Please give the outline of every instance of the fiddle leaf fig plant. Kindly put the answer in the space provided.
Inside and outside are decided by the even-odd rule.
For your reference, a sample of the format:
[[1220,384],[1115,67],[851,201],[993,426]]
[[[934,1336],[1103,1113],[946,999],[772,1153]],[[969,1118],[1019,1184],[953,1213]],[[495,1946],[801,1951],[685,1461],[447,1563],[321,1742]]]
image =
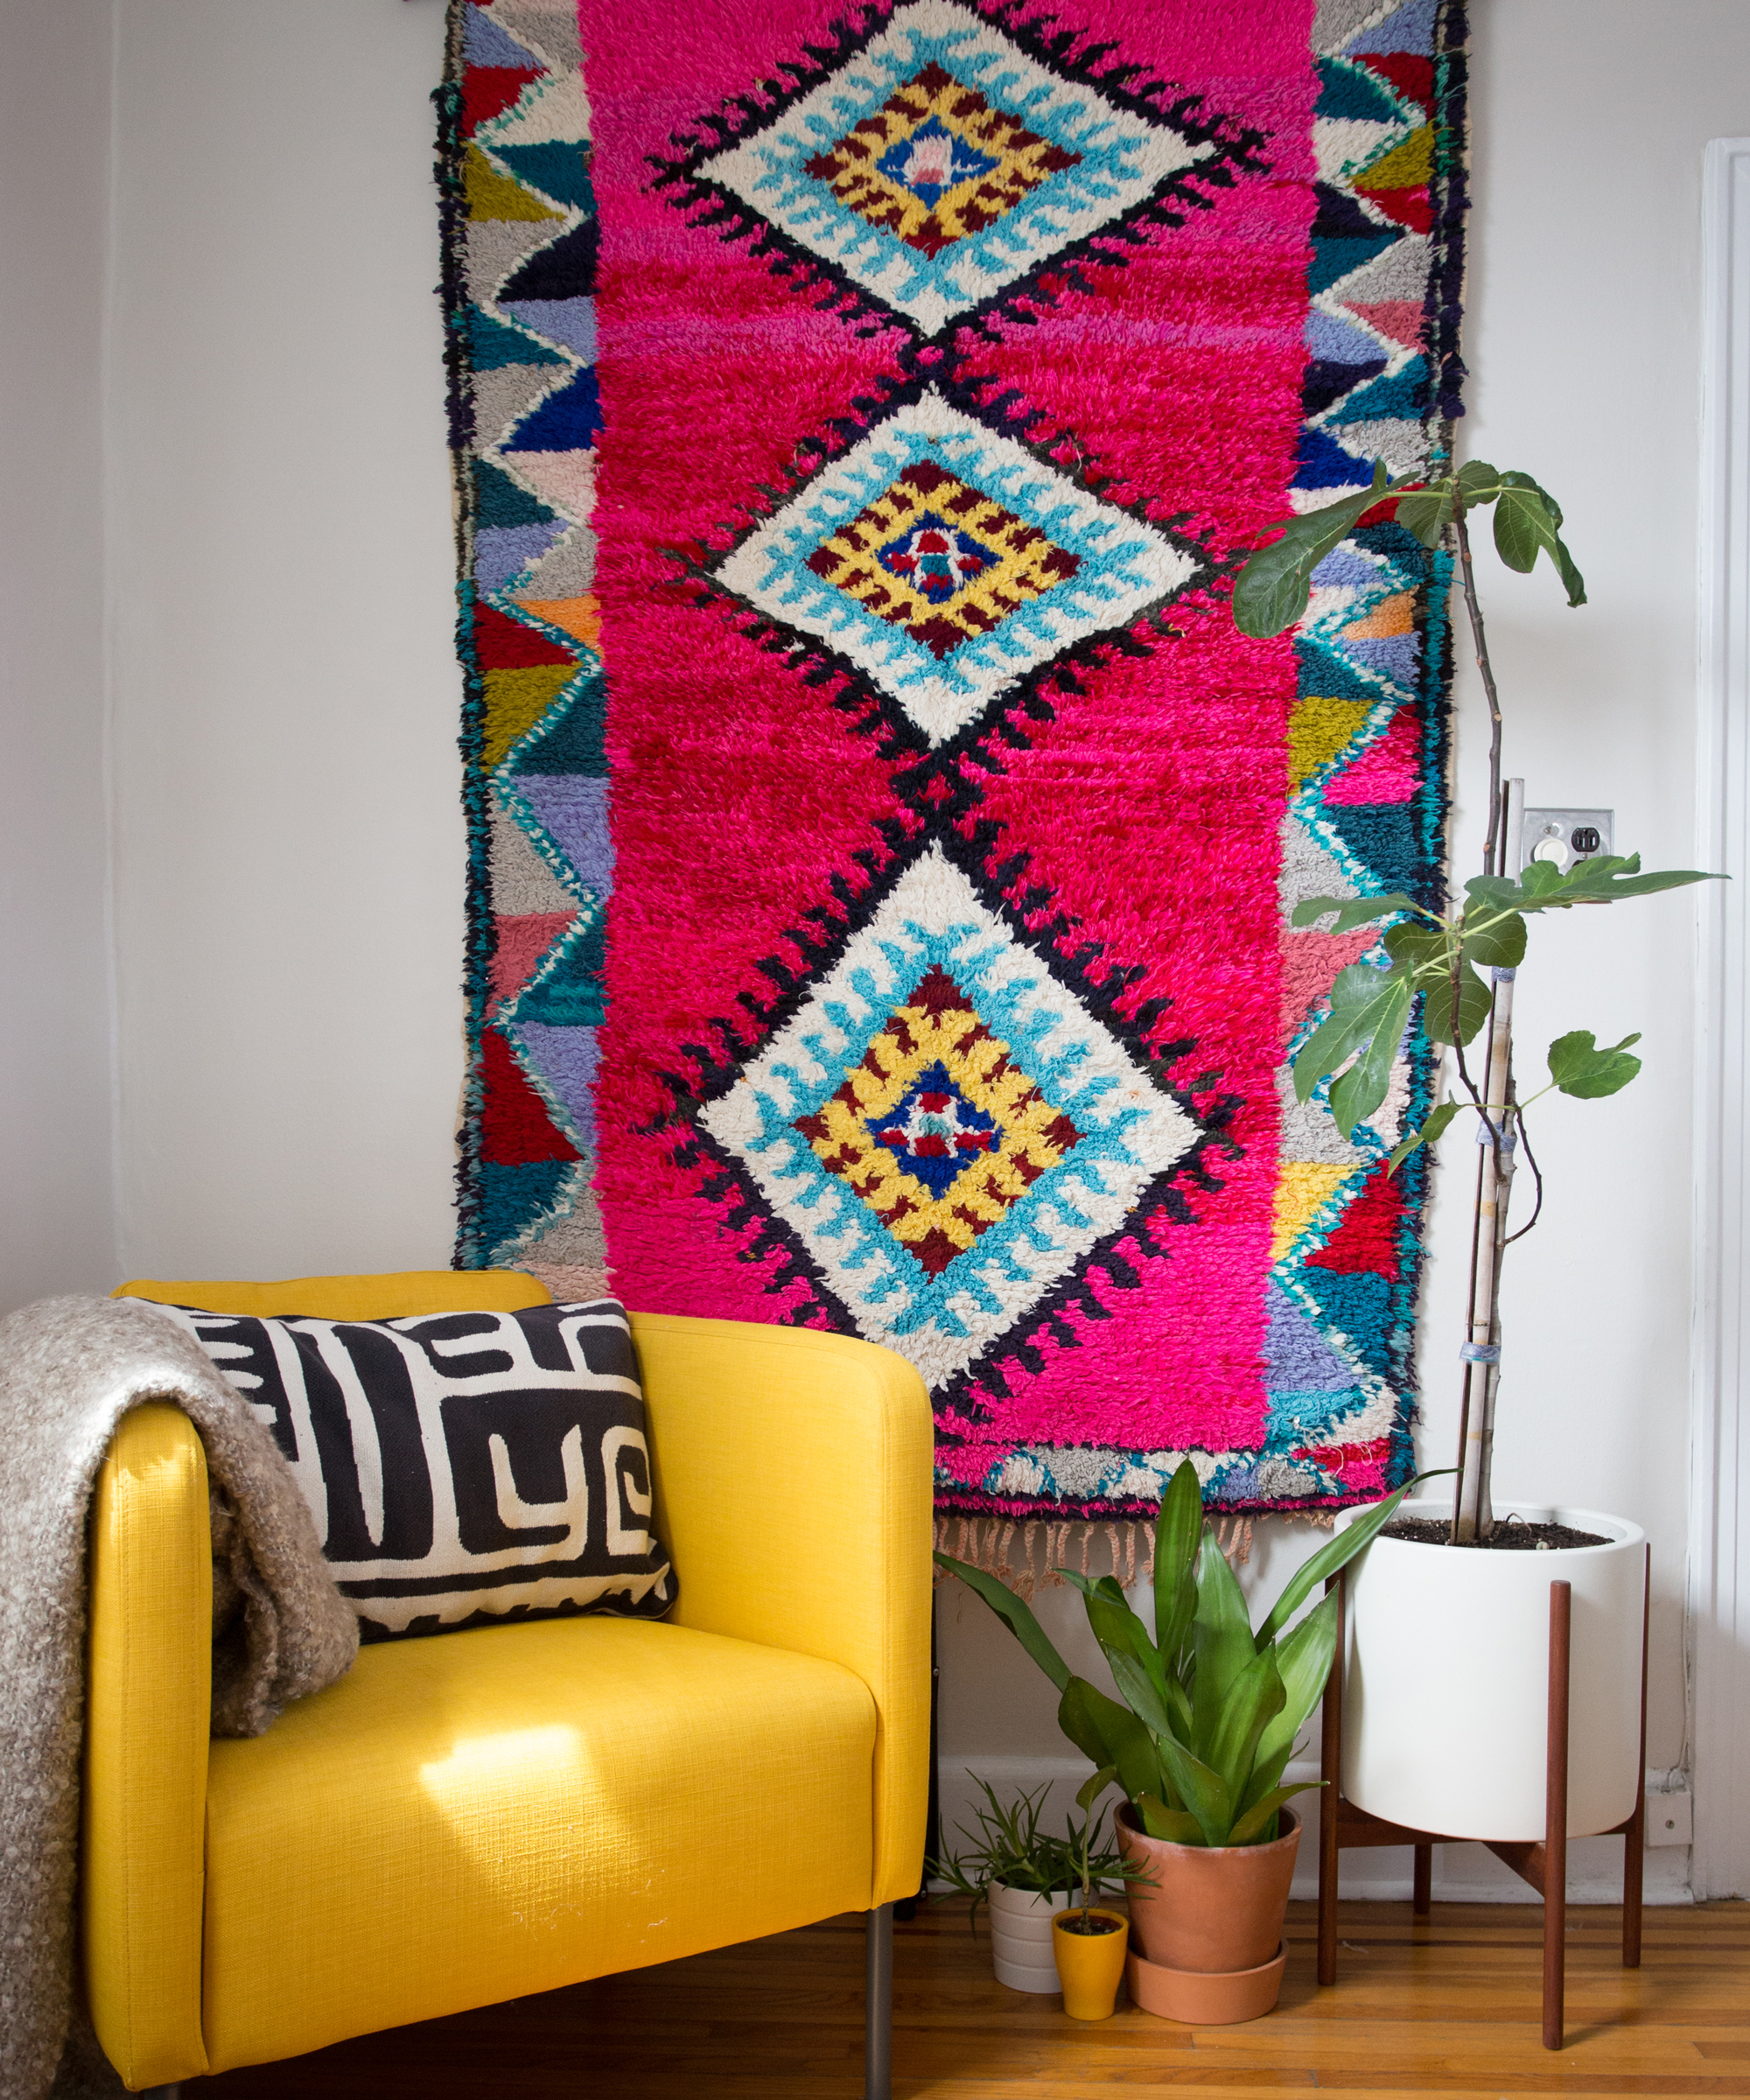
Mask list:
[[1240,1586],[1204,1518],[1197,1469],[1186,1460],[1170,1481],[1157,1528],[1152,1635],[1116,1579],[1058,1571],[1082,1592],[1089,1626],[1110,1665],[1119,1700],[1072,1671],[1026,1602],[995,1577],[940,1551],[933,1558],[986,1601],[1057,1688],[1061,1731],[1097,1769],[1077,1799],[1086,1813],[1104,1787],[1116,1782],[1148,1835],[1188,1845],[1222,1848],[1270,1843],[1278,1835],[1280,1807],[1308,1785],[1281,1783],[1298,1731],[1323,1692],[1336,1647],[1336,1599],[1328,1595],[1292,1624],[1313,1589],[1348,1564],[1391,1517],[1414,1482],[1364,1511],[1298,1570],[1256,1633]]
[[[1472,1290],[1452,1544],[1487,1544],[1495,1528],[1490,1497],[1494,1404],[1500,1366],[1499,1280],[1506,1247],[1536,1225],[1543,1208],[1543,1179],[1526,1133],[1525,1110],[1550,1092],[1588,1100],[1616,1094],[1640,1072],[1636,1032],[1602,1048],[1591,1031],[1570,1030],[1548,1046],[1548,1082],[1522,1096],[1512,1064],[1512,985],[1527,950],[1530,920],[1580,904],[1611,904],[1715,878],[1690,870],[1643,872],[1636,854],[1530,861],[1516,873],[1502,776],[1502,716],[1476,583],[1468,523],[1474,512],[1493,507],[1494,547],[1508,568],[1526,574],[1546,555],[1575,608],[1586,603],[1585,583],[1563,539],[1561,507],[1530,475],[1474,461],[1430,481],[1395,479],[1376,460],[1369,487],[1281,522],[1276,539],[1250,557],[1236,579],[1232,612],[1241,632],[1258,639],[1279,634],[1306,612],[1320,563],[1377,508],[1432,552],[1451,534],[1490,720],[1488,823],[1480,872],[1463,884],[1462,899],[1430,902],[1404,894],[1307,897],[1294,907],[1292,925],[1340,933],[1377,925],[1382,962],[1357,962],[1338,974],[1329,990],[1329,1012],[1300,1048],[1292,1067],[1298,1098],[1308,1102],[1321,1086],[1340,1132],[1348,1140],[1384,1105],[1402,1038],[1417,1011],[1428,1041],[1452,1053],[1460,1089],[1400,1137],[1387,1156],[1390,1172],[1470,1110],[1483,1152],[1473,1213]],[[1522,1144],[1537,1193],[1530,1219],[1510,1236],[1505,1230],[1512,1177]],[[1488,1038],[1479,1085],[1465,1051],[1486,1030]]]

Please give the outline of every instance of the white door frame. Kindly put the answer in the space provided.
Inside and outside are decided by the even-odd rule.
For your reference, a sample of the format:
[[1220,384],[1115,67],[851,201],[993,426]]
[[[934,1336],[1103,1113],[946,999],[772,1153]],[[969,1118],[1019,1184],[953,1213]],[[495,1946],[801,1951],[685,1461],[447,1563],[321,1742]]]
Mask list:
[[1712,141],[1704,162],[1698,798],[1699,865],[1728,872],[1732,881],[1699,886],[1690,1478],[1688,1595],[1695,1831],[1691,1880],[1698,1898],[1750,1895],[1750,137]]

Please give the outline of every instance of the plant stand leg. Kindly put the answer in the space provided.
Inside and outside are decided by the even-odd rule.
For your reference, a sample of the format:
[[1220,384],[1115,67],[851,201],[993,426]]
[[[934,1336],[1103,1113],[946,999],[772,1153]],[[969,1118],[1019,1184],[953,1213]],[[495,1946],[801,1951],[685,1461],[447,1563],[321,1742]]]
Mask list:
[[1432,1844],[1417,1844],[1413,1849],[1413,1914],[1418,1918],[1429,1917],[1432,1908]]
[[1543,2014],[1543,2044],[1549,2050],[1563,2047],[1564,2019],[1565,1897],[1568,1809],[1570,1678],[1572,1584],[1561,1579],[1550,1584],[1545,1839],[1544,1864],[1544,1927]]
[[888,1903],[865,1914],[865,2100],[891,2100],[893,1904]]
[[[1322,1987],[1336,1983],[1337,1908],[1339,1887],[1338,1801],[1341,1775],[1342,1686],[1345,1650],[1347,1586],[1345,1571],[1334,1578],[1337,1599],[1335,1652],[1323,1698],[1320,1767],[1317,1955],[1317,1980]],[[1334,1585],[1327,1581],[1327,1593]]]
[[1645,1834],[1645,1795],[1648,1656],[1650,1610],[1650,1541],[1647,1549],[1647,1567],[1643,1596],[1643,1617],[1639,1746],[1635,1807],[1624,1833],[1625,1851],[1622,1937],[1622,1965],[1628,1969],[1641,1966]]

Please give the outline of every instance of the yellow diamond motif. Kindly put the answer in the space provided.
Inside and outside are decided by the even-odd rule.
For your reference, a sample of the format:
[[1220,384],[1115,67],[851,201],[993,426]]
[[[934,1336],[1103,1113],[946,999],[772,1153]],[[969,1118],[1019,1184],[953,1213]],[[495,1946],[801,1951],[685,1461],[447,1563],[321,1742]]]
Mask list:
[[[939,662],[968,640],[993,633],[1017,610],[1077,575],[1080,560],[997,501],[930,459],[916,459],[884,492],[820,545],[807,561],[810,570],[927,648]],[[945,555],[928,550],[931,541],[948,543]]]
[[[1080,1142],[1082,1134],[1011,1059],[1008,1046],[990,1033],[960,987],[939,967],[933,965],[820,1111],[794,1123],[827,1170],[844,1180],[932,1277],[941,1273]],[[919,1082],[944,1081],[945,1114],[934,1094],[923,1096],[928,1113],[918,1112]],[[942,1156],[952,1139],[915,1134],[920,1124],[934,1131],[960,1128],[958,1156]]]
[[930,62],[832,148],[807,163],[807,173],[827,185],[845,207],[931,257],[1002,219],[1052,175],[1080,164],[1082,157],[1039,136],[1018,117],[989,104],[983,94]]

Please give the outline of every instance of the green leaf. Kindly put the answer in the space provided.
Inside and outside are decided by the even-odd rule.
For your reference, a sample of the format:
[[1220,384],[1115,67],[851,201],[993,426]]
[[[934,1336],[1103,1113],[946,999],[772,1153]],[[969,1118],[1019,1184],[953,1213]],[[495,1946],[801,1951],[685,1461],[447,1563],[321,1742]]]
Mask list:
[[1444,529],[1452,515],[1452,497],[1445,487],[1437,487],[1430,490],[1408,492],[1397,500],[1396,522],[1413,536],[1424,548],[1432,550],[1438,546]]
[[1214,1848],[1226,1845],[1234,1818],[1234,1804],[1224,1782],[1219,1774],[1169,1736],[1158,1739],[1163,1763],[1180,1797],[1194,1817],[1204,1842]]
[[1295,928],[1310,927],[1326,914],[1335,913],[1334,923],[1326,931],[1339,934],[1399,913],[1416,913],[1418,909],[1414,900],[1403,893],[1395,892],[1377,897],[1319,897],[1304,900],[1295,906],[1290,919]]
[[1095,1690],[1084,1679],[1072,1676],[1060,1698],[1057,1715],[1060,1730],[1071,1743],[1098,1768],[1110,1760],[1104,1738],[1084,1698],[1084,1691]]
[[1405,963],[1413,971],[1438,970],[1444,974],[1456,936],[1446,926],[1407,920],[1390,928],[1383,937],[1383,946],[1394,962]]
[[1494,529],[1496,550],[1505,564],[1517,572],[1527,573],[1534,567],[1539,551],[1553,543],[1557,531],[1540,493],[1524,488],[1502,488],[1496,506]]
[[1483,967],[1516,969],[1526,953],[1528,930],[1523,918],[1516,914],[1501,917],[1488,914],[1492,921],[1464,934],[1463,952],[1466,959]]
[[1638,1032],[1632,1033],[1617,1045],[1600,1050],[1591,1031],[1575,1031],[1552,1042],[1548,1052],[1549,1067],[1554,1084],[1564,1093],[1578,1098],[1601,1098],[1620,1091],[1641,1071],[1642,1060],[1628,1054],[1629,1046],[1642,1039]]
[[1253,1651],[1250,1611],[1237,1581],[1211,1531],[1206,1531],[1200,1548],[1197,1572],[1198,1600],[1194,1627],[1196,1667],[1192,1689],[1194,1722],[1192,1745],[1200,1757],[1208,1758],[1220,1718],[1233,1686],[1250,1661]]
[[1284,522],[1280,537],[1250,557],[1236,578],[1232,598],[1235,623],[1241,633],[1263,639],[1280,633],[1301,616],[1309,600],[1312,576],[1319,563],[1353,530],[1355,522],[1394,486],[1389,481],[1383,462],[1376,461],[1371,488],[1359,495],[1349,497]]
[[1532,477],[1515,469],[1502,472],[1500,477],[1502,486],[1508,488],[1525,488],[1536,491],[1542,498],[1554,523],[1559,528],[1564,520],[1558,502]]
[[971,1587],[998,1615],[1061,1693],[1072,1678],[1069,1669],[1023,1600],[993,1576],[939,1551],[933,1554],[934,1563]]
[[1164,1841],[1196,1845],[1204,1844],[1200,1828],[1195,1817],[1187,1810],[1168,1809],[1152,1796],[1145,1794],[1133,1803],[1147,1836]]
[[1394,1148],[1388,1159],[1387,1173],[1394,1172],[1419,1145],[1437,1140],[1459,1112],[1462,1103],[1450,1100],[1438,1105],[1432,1111],[1420,1128],[1408,1132]]
[[1456,476],[1456,486],[1460,497],[1467,506],[1485,504],[1494,500],[1502,478],[1496,469],[1485,462],[1474,461],[1466,463]]
[[1255,1653],[1223,1701],[1207,1757],[1208,1763],[1222,1776],[1231,1799],[1238,1804],[1250,1780],[1262,1735],[1284,1708],[1286,1696],[1273,1647]]
[[1563,880],[1562,898],[1578,901],[1610,900],[1657,892],[1701,881],[1728,879],[1725,875],[1684,870],[1641,872],[1639,854],[1626,856],[1598,856],[1576,863]]
[[1089,1626],[1102,1649],[1109,1655],[1121,1651],[1131,1655],[1143,1664],[1164,1691],[1166,1676],[1162,1661],[1143,1622],[1129,1606],[1121,1586],[1110,1576],[1093,1580],[1066,1568],[1057,1572],[1082,1592]]
[[1396,979],[1379,1004],[1371,1038],[1351,1067],[1334,1081],[1329,1096],[1331,1110],[1340,1133],[1348,1140],[1355,1128],[1384,1102],[1411,1001],[1411,986],[1406,978]]
[[1400,973],[1354,963],[1339,973],[1331,988],[1332,1013],[1306,1042],[1294,1060],[1293,1070],[1298,1099],[1308,1102],[1320,1080],[1337,1070],[1364,1045],[1369,1042],[1402,986],[1406,1008],[1409,996]]
[[1292,1576],[1256,1636],[1256,1645],[1261,1649],[1284,1628],[1312,1590],[1347,1564],[1393,1516],[1410,1490],[1431,1478],[1442,1477],[1453,1469],[1438,1469],[1419,1474],[1380,1503],[1368,1507],[1348,1525],[1338,1532]]
[[1085,1815],[1088,1814],[1100,1796],[1117,1777],[1116,1766],[1108,1765],[1096,1771],[1078,1791],[1075,1797],[1077,1805]]
[[1194,1465],[1186,1459],[1175,1472],[1164,1498],[1157,1525],[1154,1580],[1157,1646],[1167,1671],[1174,1668],[1195,1611],[1195,1592],[1193,1570],[1203,1523],[1200,1483]]
[[[1116,1769],[1119,1783],[1132,1800],[1142,1791],[1163,1791],[1162,1771],[1148,1727],[1136,1714],[1079,1676],[1071,1679],[1059,1704],[1059,1727],[1097,1768],[1110,1763]],[[1148,1684],[1147,1673],[1130,1657],[1118,1658]]]
[[1502,484],[1495,511],[1494,538],[1499,556],[1510,568],[1522,573],[1531,571],[1540,551],[1548,553],[1566,589],[1571,607],[1586,603],[1585,583],[1559,536],[1561,513],[1551,499],[1528,476],[1510,472],[1502,477]]
[[[1492,1002],[1492,994],[1466,961],[1460,959],[1459,1038],[1468,1044],[1486,1023]],[[1423,1014],[1424,1029],[1432,1043],[1445,1044],[1453,1040],[1451,979],[1425,988]]]
[[1278,1833],[1270,1827],[1278,1810],[1298,1794],[1320,1788],[1326,1782],[1309,1781],[1275,1788],[1243,1813],[1232,1825],[1228,1841],[1230,1847],[1271,1841]]
[[1292,1753],[1295,1736],[1322,1695],[1335,1654],[1337,1600],[1334,1593],[1326,1596],[1297,1624],[1274,1642],[1274,1655],[1284,1693],[1284,1704],[1260,1737],[1256,1750],[1256,1765],[1264,1768],[1278,1758],[1284,1764]]

